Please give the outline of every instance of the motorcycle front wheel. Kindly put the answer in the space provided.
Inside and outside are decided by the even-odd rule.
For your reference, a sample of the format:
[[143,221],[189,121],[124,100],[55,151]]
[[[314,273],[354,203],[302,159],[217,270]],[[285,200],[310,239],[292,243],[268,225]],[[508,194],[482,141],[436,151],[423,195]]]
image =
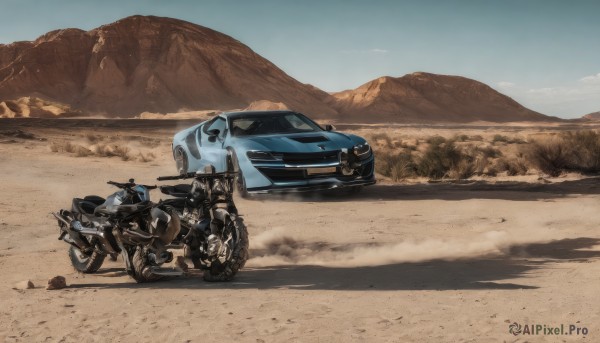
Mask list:
[[247,229],[241,217],[237,217],[234,223],[235,243],[228,259],[224,261],[217,260],[211,263],[210,267],[203,273],[203,279],[210,282],[231,281],[237,272],[245,265],[248,255],[249,242]]
[[85,273],[93,273],[97,271],[101,267],[106,256],[95,251],[89,255],[84,254],[81,250],[74,246],[70,246],[68,253],[71,262],[73,266],[78,272]]
[[142,283],[156,281],[162,278],[162,276],[154,274],[151,271],[150,265],[147,262],[147,258],[144,256],[142,247],[137,247],[135,252],[132,258],[132,263],[134,271],[132,276],[137,283]]

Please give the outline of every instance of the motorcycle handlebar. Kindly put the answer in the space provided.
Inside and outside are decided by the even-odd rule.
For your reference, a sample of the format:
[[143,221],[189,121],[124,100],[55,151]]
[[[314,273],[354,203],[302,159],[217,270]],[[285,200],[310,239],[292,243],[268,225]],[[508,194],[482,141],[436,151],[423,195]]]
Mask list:
[[[139,184],[136,184],[131,182],[125,183],[121,183],[112,181],[108,181],[107,184],[113,185],[119,188],[124,189],[131,190],[131,188]],[[152,185],[140,185],[138,186],[142,186],[150,190],[158,188],[158,186],[156,185],[150,186]]]

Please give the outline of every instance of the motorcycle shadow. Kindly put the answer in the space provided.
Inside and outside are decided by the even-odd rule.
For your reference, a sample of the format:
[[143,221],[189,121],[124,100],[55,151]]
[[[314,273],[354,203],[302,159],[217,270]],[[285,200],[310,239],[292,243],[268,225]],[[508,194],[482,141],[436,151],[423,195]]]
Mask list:
[[[215,289],[232,290],[239,289],[282,290],[330,290],[353,291],[428,290],[469,290],[486,289],[490,290],[533,289],[540,288],[532,283],[536,280],[531,275],[532,271],[544,268],[548,263],[573,262],[584,262],[600,258],[600,251],[584,250],[600,244],[600,238],[581,238],[557,240],[545,243],[514,245],[510,247],[505,255],[494,258],[481,256],[451,261],[437,260],[415,263],[399,263],[371,266],[343,267],[332,267],[297,264],[263,267],[251,267],[251,264],[240,272],[232,282],[218,283],[203,282],[201,278],[202,272],[194,270],[184,277],[164,279],[154,283],[136,284],[128,279],[118,283],[95,283],[71,285],[72,288],[109,288],[192,289]],[[521,283],[515,283],[514,279],[519,279]]]

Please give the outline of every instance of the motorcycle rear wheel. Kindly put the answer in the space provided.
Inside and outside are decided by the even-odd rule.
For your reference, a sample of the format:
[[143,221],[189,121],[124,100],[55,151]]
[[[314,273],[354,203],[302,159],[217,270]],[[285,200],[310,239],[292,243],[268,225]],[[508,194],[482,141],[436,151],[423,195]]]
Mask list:
[[84,255],[77,247],[71,246],[69,247],[68,254],[71,262],[73,266],[78,272],[85,273],[93,273],[99,270],[100,266],[101,267],[106,256],[95,251],[89,256]]
[[237,217],[235,223],[239,237],[230,258],[222,263],[217,261],[212,263],[209,269],[204,272],[203,277],[204,281],[213,282],[231,281],[236,274],[245,264],[249,256],[248,251],[249,246],[248,231],[241,217]]

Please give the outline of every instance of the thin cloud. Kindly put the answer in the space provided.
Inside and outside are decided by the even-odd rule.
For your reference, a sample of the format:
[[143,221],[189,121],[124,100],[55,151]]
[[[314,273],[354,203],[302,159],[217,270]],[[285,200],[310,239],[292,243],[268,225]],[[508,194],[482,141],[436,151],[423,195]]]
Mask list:
[[530,88],[526,87],[506,81],[495,82],[495,84],[498,90],[507,95],[513,98],[525,106],[545,114],[555,115],[563,117],[578,117],[584,114],[600,110],[600,73],[595,75],[586,76],[580,79],[572,81],[566,84],[534,88]]
[[581,82],[588,83],[600,83],[600,73],[597,74],[588,76],[586,76],[580,79]]

